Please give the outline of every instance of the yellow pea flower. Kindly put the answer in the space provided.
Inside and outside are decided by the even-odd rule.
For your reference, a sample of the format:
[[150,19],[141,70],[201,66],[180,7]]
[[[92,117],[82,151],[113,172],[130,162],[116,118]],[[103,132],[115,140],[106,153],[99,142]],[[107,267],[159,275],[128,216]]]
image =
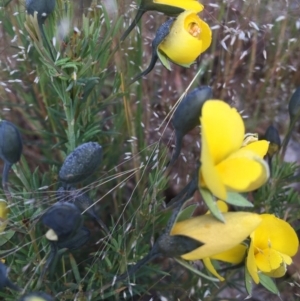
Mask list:
[[121,41],[124,41],[129,34],[139,21],[145,12],[150,11],[155,11],[162,12],[168,15],[172,16],[176,16],[184,11],[188,10],[192,10],[198,13],[203,10],[204,6],[196,0],[141,0],[141,2],[136,15],[133,21],[121,37]]
[[208,188],[216,197],[226,201],[227,197],[227,191],[240,192],[246,192],[254,190],[263,185],[267,180],[269,176],[269,167],[263,159],[268,150],[269,142],[264,140],[257,141],[243,146],[245,131],[244,124],[242,118],[235,108],[231,108],[228,104],[220,100],[211,100],[204,103],[202,110],[202,114],[200,118],[201,126],[202,145],[201,152],[201,165],[199,177],[199,185]]
[[299,241],[296,233],[292,227],[285,221],[276,217],[271,214],[261,214],[262,221],[261,223],[250,236],[251,240],[246,263],[249,272],[255,283],[259,283],[259,278],[258,273],[261,272],[273,278],[281,277],[286,273],[286,266],[292,264],[292,258],[297,252],[299,245]]
[[171,26],[169,33],[159,45],[157,51],[161,52],[165,55],[172,61],[177,64],[182,65],[189,65],[194,62],[197,57],[202,53],[210,46],[212,38],[211,30],[207,23],[200,19],[196,12],[191,10],[181,13],[176,19]]
[[187,10],[193,10],[198,13],[203,10],[204,6],[201,4],[196,0],[142,0],[140,6],[141,9],[146,10],[153,10],[162,12],[167,14],[170,15],[178,14],[178,9],[181,9],[180,13],[181,12]]
[[225,224],[219,221],[209,214],[196,217],[176,223],[172,229],[170,235],[183,235],[205,244],[200,247],[192,251],[181,256],[183,259],[190,260],[194,260],[203,259],[208,257],[212,258],[214,256],[232,249],[238,245],[255,230],[261,221],[261,217],[258,214],[246,212],[228,212],[223,214],[225,220]]
[[8,222],[7,218],[8,212],[7,202],[5,200],[1,199],[0,200],[0,233],[4,231],[6,227]]

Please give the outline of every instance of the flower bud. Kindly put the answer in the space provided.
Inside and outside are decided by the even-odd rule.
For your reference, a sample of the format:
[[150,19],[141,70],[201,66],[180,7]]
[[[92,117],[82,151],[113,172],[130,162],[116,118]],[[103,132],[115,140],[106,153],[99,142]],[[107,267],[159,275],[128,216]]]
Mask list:
[[54,241],[58,241],[67,240],[73,236],[82,225],[83,221],[82,216],[79,210],[74,204],[60,202],[55,204],[47,210],[41,219],[43,224],[50,228],[46,235],[47,239]]
[[298,87],[293,94],[289,102],[288,108],[291,121],[295,118],[299,117],[300,115],[300,87]]
[[272,157],[277,151],[278,153],[281,144],[281,140],[278,132],[276,128],[272,125],[270,125],[267,129],[265,135],[264,134],[264,139],[270,142],[267,154]]
[[37,12],[37,16],[38,22],[39,24],[43,24],[48,16],[50,14],[54,11],[55,5],[55,0],[26,0],[25,5],[26,9],[28,14],[33,15],[34,15],[34,12]]
[[98,143],[94,142],[89,142],[83,144],[79,146],[71,153],[67,156],[59,172],[59,179],[63,182],[67,184],[72,184],[83,181],[95,172],[100,165],[102,161],[102,147]]
[[203,87],[196,88],[185,96],[180,103],[176,109],[173,116],[172,121],[173,126],[175,130],[176,141],[175,152],[169,164],[173,164],[178,157],[180,153],[182,145],[182,140],[185,135],[191,130],[200,124],[201,110],[204,102],[212,98],[212,89],[208,86],[201,86]]

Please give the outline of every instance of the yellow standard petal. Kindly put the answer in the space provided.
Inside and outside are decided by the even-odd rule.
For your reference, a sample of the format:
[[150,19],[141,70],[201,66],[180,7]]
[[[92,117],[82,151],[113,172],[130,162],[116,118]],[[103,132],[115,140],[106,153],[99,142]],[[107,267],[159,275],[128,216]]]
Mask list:
[[252,239],[249,247],[248,254],[246,262],[247,269],[252,278],[257,285],[259,283],[259,279],[257,266],[255,260],[254,249],[254,245]]
[[271,248],[283,254],[290,256],[294,256],[297,252],[299,245],[299,241],[297,235],[295,231],[286,221],[282,220],[271,214],[261,214],[262,222],[253,235],[253,242],[256,248],[261,250]]
[[199,171],[199,186],[203,186],[208,188],[214,195],[222,200],[227,200],[227,195],[226,188],[215,166],[214,161],[209,149],[205,132],[203,132],[202,135],[201,158],[201,167]]
[[225,224],[220,222],[210,215],[205,215],[189,219],[175,224],[170,234],[173,235],[183,235],[194,239],[204,243],[204,245],[186,254],[182,255],[182,258],[189,260],[194,260],[201,259],[215,255],[229,250],[241,243],[260,223],[261,219],[259,215],[253,213],[243,212],[231,212],[223,214],[225,220]]
[[210,46],[212,37],[211,31],[208,25],[203,21],[199,17],[194,10],[189,10],[180,14],[174,22],[171,27],[170,32],[164,40],[158,45],[158,50],[163,52],[171,61],[180,65],[187,65],[193,63],[198,56]]
[[171,6],[181,8],[185,10],[193,10],[197,13],[201,12],[203,9],[205,7],[196,0],[153,0],[153,3],[158,4],[168,5]]
[[221,276],[220,276],[214,267],[210,259],[211,258],[204,258],[203,261],[204,264],[207,269],[210,273],[216,277],[221,281],[222,281],[226,280]]
[[200,118],[201,126],[202,145],[201,150],[201,165],[199,177],[200,181],[199,185],[206,187],[217,197],[223,200],[227,199],[226,189],[223,180],[215,166],[227,157],[233,152],[239,150],[243,142],[245,130],[243,121],[239,113],[224,102],[220,100],[211,100],[204,103],[202,110],[202,117]]
[[232,153],[238,150],[242,145],[245,132],[244,124],[242,118],[235,108],[231,108],[228,104],[221,100],[211,100],[205,102],[202,109],[202,115],[200,119],[202,139],[206,139],[208,148],[215,165],[217,164],[226,158]]
[[268,180],[269,174],[269,168],[266,162],[253,152],[245,148],[241,148],[241,149],[235,152],[226,159],[216,166],[217,172],[221,179],[222,183],[230,190],[238,192],[245,192],[252,191],[260,187]]

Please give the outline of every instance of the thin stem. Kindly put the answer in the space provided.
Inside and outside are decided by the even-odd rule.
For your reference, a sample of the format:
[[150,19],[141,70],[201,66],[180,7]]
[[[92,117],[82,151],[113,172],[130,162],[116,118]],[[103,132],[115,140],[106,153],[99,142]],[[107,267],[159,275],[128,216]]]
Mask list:
[[156,49],[152,49],[152,55],[150,63],[148,67],[142,72],[136,76],[130,81],[128,85],[130,86],[131,85],[142,77],[146,75],[151,72],[155,65],[158,59],[158,56],[156,52]]
[[131,23],[127,29],[123,34],[120,39],[121,42],[123,42],[129,34],[137,24],[143,15],[146,11],[139,8],[139,10],[138,10],[136,15],[132,23]]

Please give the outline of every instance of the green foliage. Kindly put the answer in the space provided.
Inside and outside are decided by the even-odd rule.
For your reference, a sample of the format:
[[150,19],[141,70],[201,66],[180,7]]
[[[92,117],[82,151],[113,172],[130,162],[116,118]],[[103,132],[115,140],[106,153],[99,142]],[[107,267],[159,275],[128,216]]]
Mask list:
[[[159,120],[151,119],[149,111],[160,106],[162,112],[169,111],[169,98],[174,97],[162,83],[161,67],[157,67],[157,78],[147,77],[148,82],[128,88],[130,77],[138,73],[145,49],[142,37],[132,38],[130,47],[126,42],[118,43],[123,30],[124,5],[118,3],[119,14],[116,19],[100,0],[84,1],[84,9],[78,9],[79,4],[75,1],[56,0],[55,12],[48,17],[43,27],[44,37],[35,17],[26,15],[23,1],[0,1],[0,15],[3,40],[0,56],[0,106],[11,111],[0,110],[0,118],[12,120],[22,132],[24,143],[24,152],[19,163],[13,166],[9,181],[9,189],[12,199],[6,231],[0,234],[0,255],[10,269],[9,278],[26,291],[45,291],[60,300],[126,300],[148,296],[166,296],[171,300],[192,298],[199,299],[216,300],[223,289],[231,287],[241,287],[238,277],[239,270],[226,271],[227,284],[214,283],[215,279],[205,274],[200,263],[188,263],[180,259],[159,259],[143,267],[124,281],[112,285],[117,276],[127,272],[131,266],[147,255],[154,243],[166,227],[173,211],[165,206],[165,191],[176,174],[165,167],[168,161],[167,147],[164,140],[154,134],[165,126],[165,115],[161,115]],[[91,240],[79,250],[71,251],[64,249],[59,250],[55,267],[43,274],[45,264],[50,253],[50,247],[45,235],[47,230],[39,219],[51,205],[57,202],[57,189],[62,185],[58,179],[58,172],[66,156],[78,146],[89,141],[98,142],[103,148],[103,164],[90,178],[75,186],[79,191],[84,190],[94,201],[95,209],[110,231],[109,235],[103,233],[96,223],[85,215],[85,225],[91,230]],[[229,194],[228,203],[255,211],[273,213],[282,218],[288,217],[289,223],[300,220],[298,192],[290,185],[299,182],[299,164],[284,162],[282,153],[277,153],[271,160],[271,176],[268,183],[250,195]],[[253,55],[244,64],[238,65],[239,60],[226,52],[221,55],[215,38],[210,52],[216,54],[213,59],[208,57],[199,64],[204,68],[190,68],[185,89],[194,79],[196,84],[204,82],[218,88],[220,83],[225,87],[216,97],[222,97],[236,79],[235,70],[244,70],[248,65],[247,78],[248,82],[254,81],[256,50],[251,49]],[[282,45],[276,50],[266,44],[269,57],[276,58],[267,63],[260,86],[255,93],[263,101],[255,106],[249,125],[254,128],[261,114],[260,107],[270,98],[268,81],[272,81],[273,62],[285,64],[288,60]],[[217,208],[214,197],[206,190],[202,188],[200,192],[211,213],[222,221],[222,215]],[[19,293],[5,289],[0,292],[0,297],[8,301],[17,300]],[[182,210],[177,220],[188,218],[197,210],[193,204]],[[224,0],[215,19],[221,24],[229,10]],[[279,293],[271,279],[261,278],[262,285],[275,294]],[[197,163],[193,162],[180,170],[185,176],[193,171]],[[250,295],[253,287],[250,277],[246,272],[246,288]],[[282,30],[278,24],[269,30],[278,37]],[[164,66],[169,69],[169,63],[163,54],[158,53]],[[277,93],[281,89],[280,82],[276,80],[274,86]],[[245,14],[250,6],[243,3],[241,10]],[[241,42],[235,50],[240,55],[243,49]],[[298,46],[291,44],[288,52],[296,51]],[[164,99],[160,100],[159,88],[165,91]],[[174,79],[166,78],[171,90]],[[4,191],[0,189],[0,198],[7,199]],[[242,106],[246,108],[252,106],[245,101]],[[295,32],[295,28],[290,26],[291,37]],[[261,18],[262,12],[256,10],[257,16]],[[222,72],[216,65],[224,66]],[[177,80],[183,74],[177,73]],[[295,128],[290,128],[287,136]],[[130,3],[125,1],[127,8]]]

